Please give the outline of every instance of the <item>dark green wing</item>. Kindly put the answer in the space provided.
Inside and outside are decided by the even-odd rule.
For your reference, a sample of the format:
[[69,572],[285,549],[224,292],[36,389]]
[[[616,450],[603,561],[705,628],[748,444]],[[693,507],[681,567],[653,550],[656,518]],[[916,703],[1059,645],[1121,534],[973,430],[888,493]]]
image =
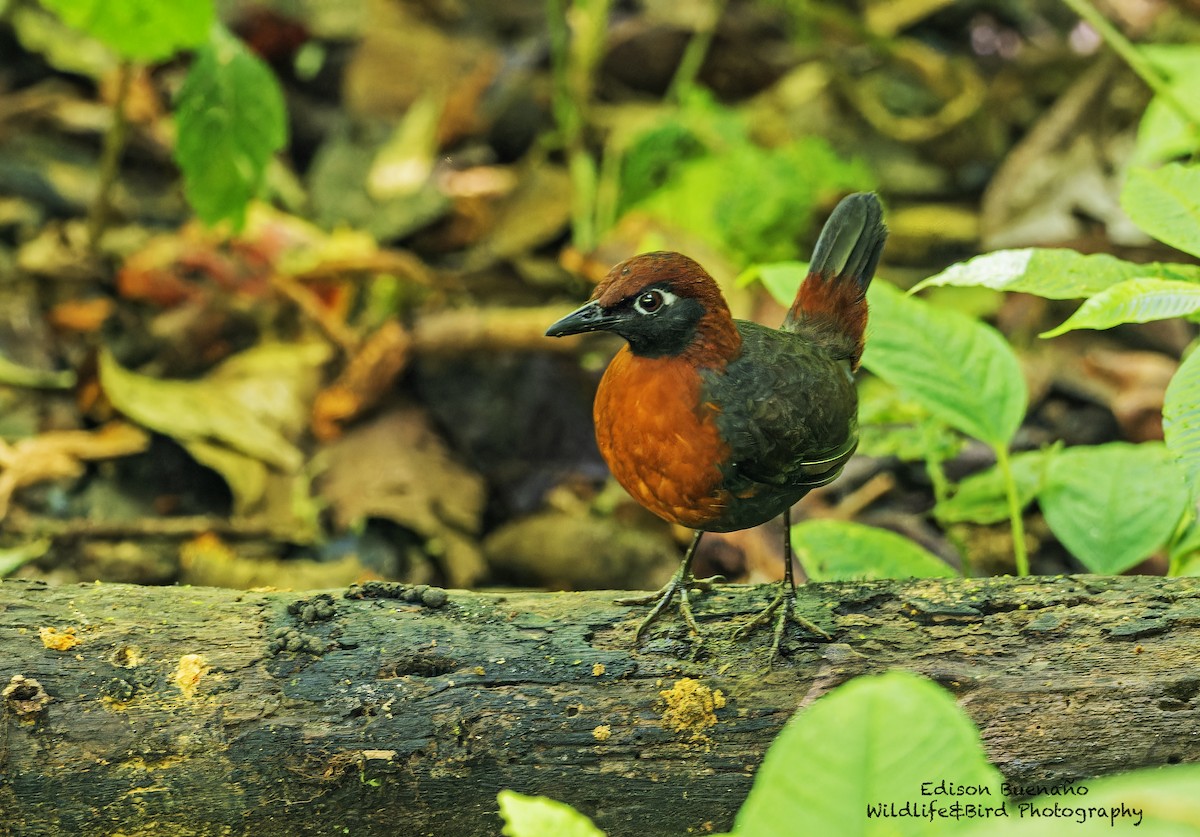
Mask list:
[[716,422],[732,453],[726,467],[727,481],[736,482],[739,478],[769,485],[799,489],[823,485],[835,479],[857,446],[857,396],[848,362],[834,359],[824,348],[799,334],[778,331],[753,323],[737,321],[743,340],[742,354],[722,372],[705,373],[705,398],[722,406]]

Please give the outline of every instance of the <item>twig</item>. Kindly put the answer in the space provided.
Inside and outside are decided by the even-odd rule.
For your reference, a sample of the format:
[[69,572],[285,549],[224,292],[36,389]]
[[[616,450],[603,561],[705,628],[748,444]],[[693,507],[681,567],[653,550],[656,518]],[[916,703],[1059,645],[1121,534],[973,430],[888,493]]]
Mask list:
[[1130,41],[1097,10],[1090,0],[1062,0],[1066,4],[1097,32],[1113,51],[1117,53],[1144,82],[1188,123],[1200,129],[1200,114],[1192,112],[1188,105],[1174,94],[1169,82],[1164,79],[1134,44]]
[[97,192],[89,211],[88,222],[88,249],[93,254],[98,252],[100,239],[107,223],[110,208],[111,192],[120,168],[120,161],[127,137],[128,122],[126,112],[126,105],[133,75],[133,67],[130,61],[122,61],[118,70],[118,87],[113,109],[113,119],[105,138],[100,164],[100,177]]

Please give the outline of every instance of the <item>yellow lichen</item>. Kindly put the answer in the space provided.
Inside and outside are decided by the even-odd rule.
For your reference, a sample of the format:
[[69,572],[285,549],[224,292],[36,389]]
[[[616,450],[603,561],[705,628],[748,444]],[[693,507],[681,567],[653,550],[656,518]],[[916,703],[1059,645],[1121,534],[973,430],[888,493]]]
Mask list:
[[122,645],[115,650],[112,656],[112,662],[117,666],[130,669],[139,667],[144,661],[144,655],[141,649],[135,645]]
[[66,651],[80,644],[81,640],[76,635],[75,628],[70,627],[60,631],[54,627],[41,627],[38,633],[45,648],[61,651]]
[[592,676],[597,677],[602,676],[605,672],[605,665],[601,663],[595,663],[592,668]]
[[171,681],[177,686],[186,698],[192,698],[204,674],[208,671],[209,667],[204,657],[198,654],[186,654],[181,657],[177,666],[170,676]]
[[597,741],[602,742],[607,741],[611,736],[611,728],[608,724],[596,726],[592,732],[593,736]]
[[699,681],[689,678],[680,678],[671,688],[658,692],[665,704],[662,716],[663,727],[673,732],[690,733],[692,740],[706,739],[705,731],[717,723],[716,710],[725,707],[725,697],[720,689],[714,690]]

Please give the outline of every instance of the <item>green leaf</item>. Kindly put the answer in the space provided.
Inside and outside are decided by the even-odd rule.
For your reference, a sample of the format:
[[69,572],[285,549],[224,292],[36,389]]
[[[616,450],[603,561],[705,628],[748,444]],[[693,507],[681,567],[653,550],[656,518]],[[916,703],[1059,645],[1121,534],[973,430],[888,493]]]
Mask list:
[[919,577],[952,577],[958,575],[953,569],[937,557],[912,541],[893,532],[852,522],[829,520],[811,520],[794,525],[791,530],[791,539],[794,551],[810,581],[830,581]]
[[1200,499],[1200,351],[1193,350],[1182,363],[1172,378],[1166,390],[1163,408],[1163,430],[1166,446],[1182,470],[1193,504]]
[[[938,504],[934,510],[934,516],[940,523],[947,524],[967,522],[982,524],[993,524],[1008,520],[1009,514],[1006,485],[1002,471],[996,465],[961,480],[952,497]],[[1056,447],[1043,450],[1021,452],[1012,456],[1010,461],[1021,507],[1026,507],[1034,500],[1044,484],[1049,463],[1058,450]]]
[[0,580],[14,572],[25,564],[38,559],[45,555],[53,544],[49,539],[39,539],[25,542],[8,547],[0,547]]
[[1137,168],[1131,170],[1121,195],[1121,206],[1138,227],[1156,239],[1191,255],[1200,257],[1200,165],[1169,164],[1157,169]]
[[176,109],[178,132],[175,155],[184,177],[185,192],[196,214],[209,225],[228,218],[239,228],[244,221],[246,204],[259,193],[272,155],[286,144],[287,126],[283,95],[273,72],[225,29],[214,25],[211,39],[198,53],[181,90]]
[[1169,561],[1169,575],[1176,576],[1195,576],[1200,575],[1200,520],[1193,518],[1182,534],[1177,536],[1170,545]]
[[747,286],[757,281],[761,283],[773,299],[785,308],[790,308],[800,286],[807,274],[809,266],[807,262],[786,261],[774,263],[755,264],[742,273],[736,280],[737,286]]
[[913,288],[913,292],[936,286],[981,286],[1003,291],[1025,292],[1052,299],[1069,299],[1089,297],[1121,281],[1141,277],[1200,280],[1200,268],[1194,265],[1172,264],[1133,264],[1105,254],[1083,255],[1072,250],[1031,248],[1026,249],[994,251],[951,266],[941,273],[920,282]]
[[865,455],[875,457],[894,457],[902,461],[946,462],[956,458],[967,443],[962,435],[930,415],[929,411],[895,387],[875,376],[866,376],[858,382],[860,435],[858,451]]
[[1076,312],[1059,326],[1040,335],[1044,338],[1051,338],[1070,331],[1084,328],[1102,330],[1124,323],[1140,323],[1194,314],[1200,310],[1200,284],[1182,281],[1151,278],[1134,278],[1114,285],[1085,300]]
[[[1200,784],[1200,765],[1187,764],[1143,769],[1071,786],[1075,794],[1050,794],[1020,803],[1010,803],[1008,817],[965,823],[954,833],[959,837],[1059,837],[1065,834],[1114,835],[1118,837],[1192,837],[1200,832],[1200,794],[1195,793]],[[1067,808],[1073,809],[1070,816],[1062,812]],[[1079,821],[1081,816],[1087,816],[1086,824]]]
[[1150,102],[1138,126],[1135,148],[1131,162],[1135,165],[1160,165],[1175,159],[1188,156],[1200,149],[1200,136],[1195,125],[1181,116],[1175,108],[1157,96]]
[[868,292],[870,315],[863,366],[903,391],[953,428],[996,447],[1007,445],[1024,417],[1027,401],[1026,387],[1016,355],[1001,335],[991,327],[949,309],[938,309],[883,282],[874,282]]
[[72,370],[53,371],[31,368],[17,364],[0,354],[0,385],[15,387],[54,389],[71,389],[76,385],[77,377]]
[[90,35],[108,46],[124,58],[142,62],[154,62],[168,58],[179,50],[198,46],[206,41],[214,19],[213,0],[120,0],[114,3],[107,0],[41,0],[42,4],[69,25]]
[[1134,445],[1125,443],[1072,447],[1060,452],[1051,463],[1045,489],[1039,494],[1039,502],[1048,525],[1064,546],[1093,573],[1116,574],[1131,568],[1164,545],[1173,534],[1188,504],[1188,495],[1181,475],[1163,444],[1150,442]]
[[508,837],[604,837],[604,833],[600,830],[585,816],[566,804],[541,796],[534,797],[523,795],[507,789],[498,794],[500,813],[506,824],[501,832]]
[[835,689],[790,720],[768,750],[748,798],[737,815],[733,833],[739,837],[778,837],[782,835],[920,835],[949,833],[957,822],[910,817],[868,816],[868,806],[919,804],[946,798],[931,795],[940,781],[981,791],[969,801],[995,806],[1002,805],[1000,773],[988,764],[976,727],[945,690],[929,681],[906,672],[896,671],[878,676],[860,677]]
[[687,161],[676,168],[669,181],[630,209],[659,219],[676,228],[693,233],[724,252],[736,265],[785,260],[796,253],[795,233],[810,226],[820,205],[841,193],[870,187],[873,178],[864,163],[839,157],[826,140],[811,136],[779,148],[763,149],[747,141],[731,147],[721,153]]
[[[1132,160],[1136,165],[1155,165],[1192,154],[1200,147],[1200,131],[1197,126],[1179,114],[1176,108],[1161,96],[1155,96],[1146,109],[1138,128],[1135,148]],[[1200,51],[1195,44],[1175,44],[1163,45],[1141,44],[1138,49],[1167,81],[1172,96],[1189,108],[1192,113],[1200,113]]]

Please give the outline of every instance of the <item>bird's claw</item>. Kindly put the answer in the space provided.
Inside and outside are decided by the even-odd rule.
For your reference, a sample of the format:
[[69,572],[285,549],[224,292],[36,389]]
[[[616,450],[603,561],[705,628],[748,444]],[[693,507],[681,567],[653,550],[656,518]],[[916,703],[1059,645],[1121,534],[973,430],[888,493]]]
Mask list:
[[753,620],[735,631],[732,637],[736,640],[742,640],[760,627],[770,622],[776,611],[782,610],[775,619],[769,658],[769,662],[773,663],[780,655],[780,650],[787,622],[792,621],[812,635],[827,640],[833,639],[830,634],[810,620],[795,611],[796,599],[794,588],[785,587],[766,608],[759,613]]
[[691,632],[697,636],[701,633],[692,611],[689,598],[689,590],[708,592],[712,590],[715,584],[724,581],[724,577],[718,575],[703,579],[697,579],[677,572],[668,583],[656,592],[645,596],[616,599],[615,603],[621,605],[642,605],[653,604],[652,609],[636,628],[634,642],[638,642],[647,627],[658,618],[675,597],[679,595],[679,610]]

